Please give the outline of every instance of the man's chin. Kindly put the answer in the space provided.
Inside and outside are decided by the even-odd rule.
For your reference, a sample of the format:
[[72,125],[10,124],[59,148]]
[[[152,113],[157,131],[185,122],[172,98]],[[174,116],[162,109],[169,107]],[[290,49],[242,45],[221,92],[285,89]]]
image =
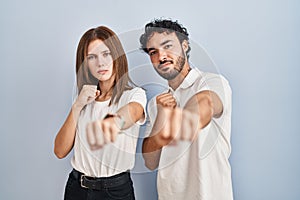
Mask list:
[[167,80],[171,80],[175,78],[178,74],[179,73],[172,73],[174,74],[170,73],[159,73],[159,75],[163,78]]

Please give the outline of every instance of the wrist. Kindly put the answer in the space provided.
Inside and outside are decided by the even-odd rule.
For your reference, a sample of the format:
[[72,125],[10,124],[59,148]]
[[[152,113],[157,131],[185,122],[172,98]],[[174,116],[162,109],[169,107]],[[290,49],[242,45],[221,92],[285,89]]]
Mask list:
[[111,118],[115,118],[115,122],[117,126],[120,130],[124,128],[125,122],[124,118],[120,115],[118,114],[112,114],[108,113],[104,118],[104,119]]
[[73,108],[77,110],[82,110],[84,106],[85,105],[80,104],[79,102],[75,101],[76,102],[72,105],[72,109]]

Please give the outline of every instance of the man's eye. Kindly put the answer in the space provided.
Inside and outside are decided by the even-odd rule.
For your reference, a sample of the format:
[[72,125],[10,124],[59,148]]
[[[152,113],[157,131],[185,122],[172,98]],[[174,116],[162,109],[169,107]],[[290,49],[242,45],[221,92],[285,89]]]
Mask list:
[[151,56],[156,54],[156,51],[153,51],[149,52],[149,55]]
[[164,48],[167,49],[171,48],[173,46],[170,44],[166,45],[165,44]]

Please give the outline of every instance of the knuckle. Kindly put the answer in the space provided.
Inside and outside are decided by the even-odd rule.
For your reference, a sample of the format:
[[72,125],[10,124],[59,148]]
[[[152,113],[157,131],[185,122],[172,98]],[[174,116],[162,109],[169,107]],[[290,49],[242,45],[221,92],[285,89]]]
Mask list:
[[106,128],[109,126],[109,122],[107,120],[103,120],[102,122],[102,126]]

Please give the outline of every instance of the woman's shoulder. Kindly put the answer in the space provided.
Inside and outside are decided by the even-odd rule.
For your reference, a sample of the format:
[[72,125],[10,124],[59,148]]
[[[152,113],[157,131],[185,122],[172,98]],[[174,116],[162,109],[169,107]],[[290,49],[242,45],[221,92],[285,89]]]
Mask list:
[[145,90],[142,88],[137,86],[135,87],[134,87],[130,89],[124,91],[124,93],[132,94],[137,93],[145,93]]
[[124,91],[121,98],[122,99],[126,101],[134,101],[134,99],[146,99],[146,92],[143,88],[139,87],[134,87],[130,89]]

